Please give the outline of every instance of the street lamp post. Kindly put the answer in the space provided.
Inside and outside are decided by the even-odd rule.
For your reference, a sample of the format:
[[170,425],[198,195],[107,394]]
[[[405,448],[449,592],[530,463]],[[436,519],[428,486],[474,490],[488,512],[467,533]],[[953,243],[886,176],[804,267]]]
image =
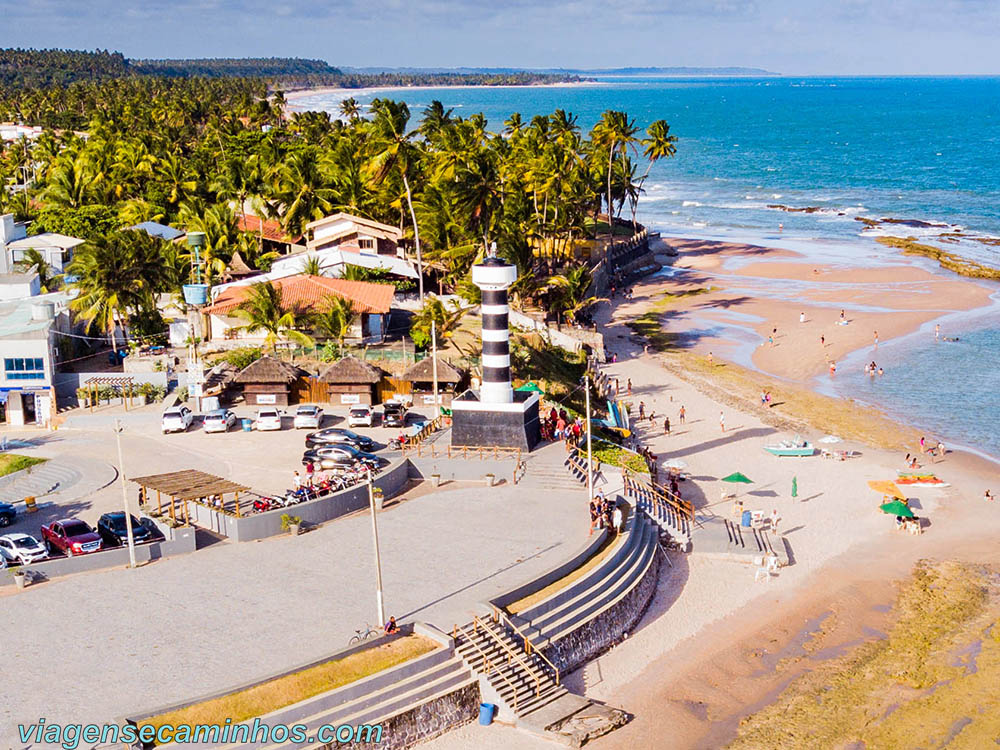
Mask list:
[[585,382],[586,409],[587,445],[588,469],[588,501],[592,502],[594,498],[594,488],[593,484],[594,476],[593,465],[592,442],[591,408],[590,405],[590,382],[589,375],[585,375]]
[[380,555],[376,514],[376,506],[375,499],[376,493],[382,496],[382,489],[374,487],[371,471],[369,468],[368,473],[368,487],[372,525],[375,556],[376,568],[376,588],[377,610],[378,623],[380,627],[386,622],[385,618],[383,594]]
[[114,429],[116,435],[116,439],[118,455],[120,480],[122,489],[123,507],[125,516],[124,520],[127,532],[127,539],[129,551],[130,564],[130,568],[136,568],[136,562],[134,538],[131,523],[131,516],[128,504],[127,489],[121,441],[121,433],[124,428],[120,420],[116,418]]

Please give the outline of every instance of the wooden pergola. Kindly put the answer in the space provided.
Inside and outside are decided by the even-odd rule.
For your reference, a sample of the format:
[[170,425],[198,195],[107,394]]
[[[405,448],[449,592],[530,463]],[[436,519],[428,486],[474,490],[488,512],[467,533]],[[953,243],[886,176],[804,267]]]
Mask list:
[[124,404],[126,412],[132,404],[135,388],[135,378],[131,376],[94,376],[85,381],[84,385],[88,392],[88,398],[91,412],[93,412],[94,404],[97,399],[100,387],[107,386],[118,389],[121,395],[123,406]]
[[[150,490],[156,492],[158,511],[162,516],[162,504],[164,495],[170,498],[169,515],[172,520],[177,521],[177,501],[183,501],[183,515],[185,525],[190,525],[188,503],[193,501],[212,509],[227,513],[225,495],[232,494],[236,517],[241,517],[239,499],[240,493],[248,491],[249,487],[197,470],[183,470],[174,472],[132,478],[130,481],[140,485],[142,495],[148,499]],[[213,504],[211,499],[218,497],[218,505]]]

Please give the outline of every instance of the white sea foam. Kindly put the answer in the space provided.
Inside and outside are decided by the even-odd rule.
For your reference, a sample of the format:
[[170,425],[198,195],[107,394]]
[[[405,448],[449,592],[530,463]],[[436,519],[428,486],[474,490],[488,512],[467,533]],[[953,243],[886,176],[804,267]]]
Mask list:
[[703,204],[697,201],[689,200],[684,200],[682,203],[682,207],[701,207]]

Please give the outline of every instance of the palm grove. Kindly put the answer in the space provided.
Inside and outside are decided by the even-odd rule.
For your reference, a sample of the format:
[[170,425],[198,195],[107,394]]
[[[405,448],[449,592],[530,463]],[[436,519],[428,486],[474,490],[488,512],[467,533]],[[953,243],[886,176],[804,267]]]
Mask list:
[[[631,220],[651,164],[673,155],[675,139],[665,121],[653,122],[644,132],[623,112],[607,111],[587,134],[582,132],[574,116],[562,110],[525,121],[516,113],[492,131],[482,115],[460,118],[435,101],[416,118],[402,102],[377,98],[365,112],[351,98],[342,103],[339,118],[324,112],[295,112],[285,117],[283,95],[257,78],[171,78],[143,77],[37,88],[0,88],[0,118],[76,127],[47,129],[37,140],[8,143],[0,159],[0,210],[33,221],[30,232],[55,231],[86,238],[67,271],[80,292],[74,307],[93,327],[109,332],[119,325],[141,335],[164,330],[154,304],[158,295],[175,292],[190,278],[192,260],[186,248],[121,228],[151,220],[205,233],[204,270],[210,282],[217,281],[236,251],[252,267],[266,271],[272,259],[254,234],[238,231],[237,218],[246,205],[278,220],[289,237],[301,235],[307,222],[341,210],[401,227],[423,272],[418,283],[476,298],[468,274],[473,263],[495,242],[498,254],[517,266],[520,278],[514,292],[515,305],[530,300],[571,316],[585,305],[590,272],[573,254],[575,242],[611,231],[597,216],[603,211]],[[279,308],[271,319],[290,331],[302,323]],[[327,329],[344,334],[334,319],[349,313],[333,311]]]

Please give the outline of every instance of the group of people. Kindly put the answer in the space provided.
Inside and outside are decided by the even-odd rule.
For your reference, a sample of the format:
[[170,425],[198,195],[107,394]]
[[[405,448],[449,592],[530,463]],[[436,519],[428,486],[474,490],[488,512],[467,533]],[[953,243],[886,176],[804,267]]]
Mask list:
[[585,426],[581,417],[572,419],[565,409],[558,410],[553,406],[546,417],[541,420],[541,434],[543,439],[550,441],[564,440],[570,443],[575,444],[585,432]]
[[877,374],[880,376],[884,375],[884,371],[882,367],[879,367],[874,360],[865,365],[865,374],[868,376],[874,376]]
[[605,495],[598,489],[589,503],[590,519],[590,535],[597,529],[606,529],[613,530],[615,534],[620,533],[624,518],[621,507],[604,496]]

